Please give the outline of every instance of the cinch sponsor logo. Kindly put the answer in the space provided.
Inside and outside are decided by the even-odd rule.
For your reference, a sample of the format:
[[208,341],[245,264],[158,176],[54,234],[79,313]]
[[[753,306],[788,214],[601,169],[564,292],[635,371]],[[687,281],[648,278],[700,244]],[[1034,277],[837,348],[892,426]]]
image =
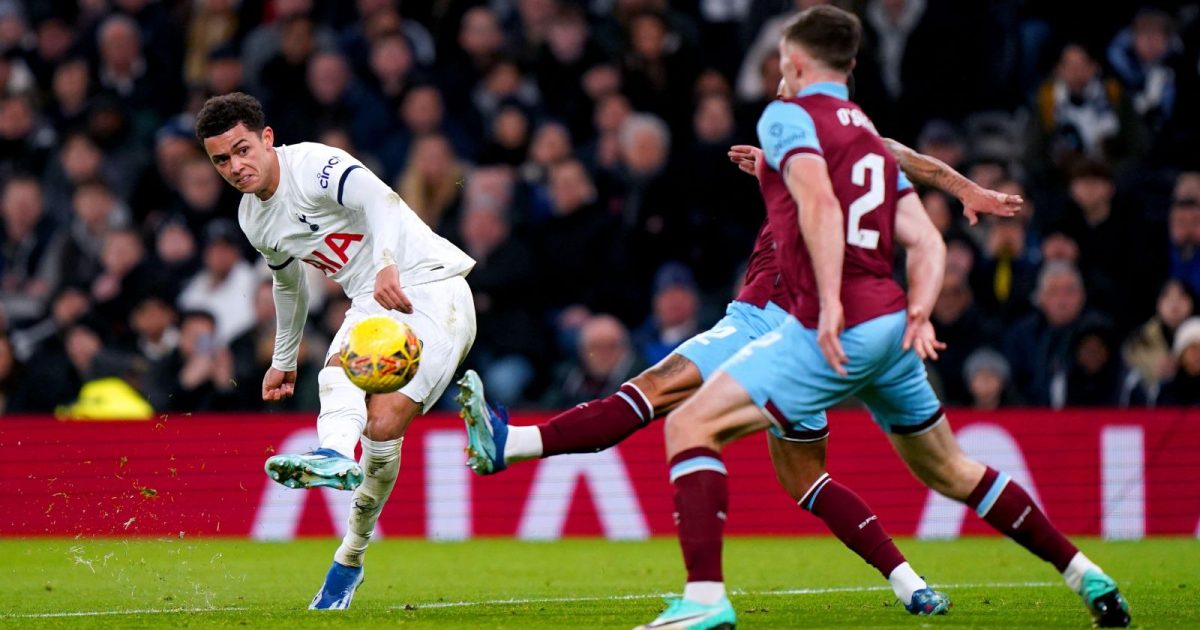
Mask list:
[[330,158],[327,163],[322,169],[318,177],[320,187],[324,189],[329,187],[329,183],[330,173],[333,167],[339,163],[341,159],[335,156]]

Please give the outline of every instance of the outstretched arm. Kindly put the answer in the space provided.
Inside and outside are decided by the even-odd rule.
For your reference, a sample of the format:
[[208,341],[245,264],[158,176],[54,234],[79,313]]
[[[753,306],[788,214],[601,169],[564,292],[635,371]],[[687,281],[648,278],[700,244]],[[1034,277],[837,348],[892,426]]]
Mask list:
[[896,241],[905,248],[907,256],[908,302],[908,323],[903,342],[904,350],[913,347],[922,359],[938,359],[937,351],[946,346],[938,341],[929,318],[941,289],[945,272],[946,249],[940,233],[932,223],[920,199],[914,194],[907,194],[898,201],[895,222]]
[[1024,200],[1018,195],[1010,195],[986,189],[976,184],[941,160],[918,152],[890,138],[881,138],[885,146],[898,162],[901,169],[913,182],[939,189],[956,197],[964,205],[964,214],[972,225],[976,224],[980,213],[1008,217],[1015,216],[1021,209]]

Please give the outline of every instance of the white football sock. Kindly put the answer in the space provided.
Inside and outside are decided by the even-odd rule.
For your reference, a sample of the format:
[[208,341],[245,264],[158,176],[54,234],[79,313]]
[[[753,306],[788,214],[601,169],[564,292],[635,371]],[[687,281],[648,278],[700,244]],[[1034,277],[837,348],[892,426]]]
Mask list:
[[340,367],[325,367],[318,373],[319,395],[321,410],[317,420],[317,429],[321,448],[330,448],[352,459],[355,455],[355,448],[366,425],[367,415],[365,392],[353,384]]
[[1072,592],[1079,593],[1082,585],[1082,580],[1087,570],[1091,569],[1095,569],[1102,572],[1099,566],[1086,557],[1082,552],[1077,552],[1072,559],[1062,574],[1064,579]]
[[335,554],[335,561],[347,566],[361,566],[362,559],[380,514],[395,484],[400,466],[402,438],[385,441],[373,441],[363,436],[361,440],[363,447],[363,455],[360,462],[365,474],[363,483],[355,490],[346,533],[341,544]]
[[893,569],[887,578],[897,598],[906,606],[911,604],[913,592],[927,587],[927,583],[913,570],[908,562],[904,562]]
[[543,447],[540,429],[534,425],[529,426],[509,426],[507,439],[504,450],[504,458],[506,464],[537,458],[543,454]]
[[725,586],[723,582],[703,581],[699,582],[687,582],[682,598],[706,605],[712,605],[716,603],[726,596]]

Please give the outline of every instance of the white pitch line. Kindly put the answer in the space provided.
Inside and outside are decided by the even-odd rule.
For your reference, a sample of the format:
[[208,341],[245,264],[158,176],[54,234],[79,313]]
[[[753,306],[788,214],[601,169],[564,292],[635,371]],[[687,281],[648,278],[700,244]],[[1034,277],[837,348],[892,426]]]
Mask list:
[[87,611],[44,613],[30,613],[12,614],[6,613],[0,614],[0,619],[23,618],[29,619],[40,618],[58,618],[81,617],[125,615],[150,614],[189,613],[220,612],[230,612],[243,611],[247,609],[240,607],[222,607],[220,608],[178,608],[156,609],[113,610],[103,611]]
[[[515,605],[545,603],[575,603],[605,601],[621,601],[664,598],[680,595],[677,593],[650,593],[606,596],[543,598],[517,598],[474,601],[434,602],[394,606],[395,609],[404,609],[408,606],[418,608],[445,608],[493,605]],[[887,591],[891,591],[890,586],[874,586],[806,588],[760,591],[731,591],[732,595],[765,596],[809,595]],[[1056,586],[1057,582],[1032,581],[1026,582],[938,584],[932,585],[939,589],[980,588],[1026,588]]]

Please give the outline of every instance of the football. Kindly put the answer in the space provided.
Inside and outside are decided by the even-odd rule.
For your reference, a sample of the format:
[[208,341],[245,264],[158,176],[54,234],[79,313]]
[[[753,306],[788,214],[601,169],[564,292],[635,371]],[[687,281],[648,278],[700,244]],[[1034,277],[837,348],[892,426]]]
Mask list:
[[411,381],[419,367],[422,348],[422,342],[408,325],[383,315],[375,315],[361,320],[351,327],[340,348],[339,354],[341,365],[350,380],[357,386],[367,392],[376,394],[393,392],[403,387]]

